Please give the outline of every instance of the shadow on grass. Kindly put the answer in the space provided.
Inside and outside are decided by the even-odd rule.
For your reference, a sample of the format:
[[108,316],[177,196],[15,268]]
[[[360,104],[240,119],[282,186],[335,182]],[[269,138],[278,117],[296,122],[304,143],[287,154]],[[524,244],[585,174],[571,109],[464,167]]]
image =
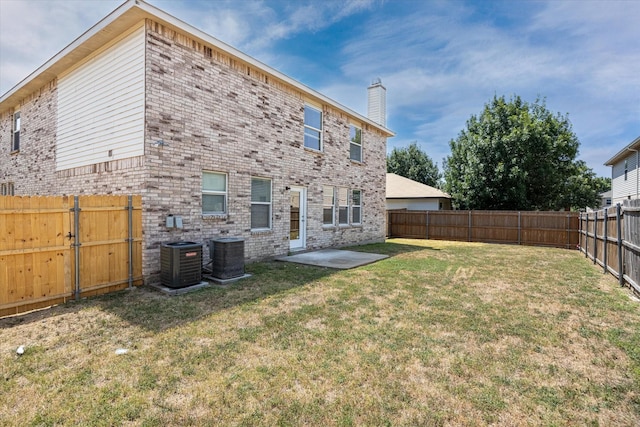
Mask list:
[[[248,264],[245,268],[253,276],[225,286],[213,284],[194,292],[177,296],[168,296],[146,286],[90,298],[24,314],[0,319],[0,330],[47,319],[71,314],[85,309],[96,308],[110,312],[129,323],[154,332],[158,332],[188,323],[217,312],[253,302],[297,288],[304,286],[341,271],[335,269],[275,261]],[[430,247],[392,242],[388,242],[350,247],[345,249],[388,255],[391,257],[405,253],[426,250],[440,250]]]
[[439,251],[442,249],[427,246],[407,244],[392,240],[388,240],[385,242],[357,246],[341,248],[361,252],[374,253],[386,255],[390,257],[412,252],[416,252],[425,250],[434,251]]

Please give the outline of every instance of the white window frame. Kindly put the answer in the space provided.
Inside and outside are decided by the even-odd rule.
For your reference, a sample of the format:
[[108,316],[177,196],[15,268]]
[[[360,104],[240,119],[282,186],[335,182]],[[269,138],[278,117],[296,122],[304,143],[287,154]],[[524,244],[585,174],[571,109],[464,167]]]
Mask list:
[[20,150],[20,142],[21,120],[21,111],[15,111],[12,116],[12,123],[11,146],[11,152],[16,152]]
[[[323,227],[331,227],[335,225],[336,218],[335,211],[335,202],[336,198],[335,189],[333,186],[323,186],[323,206],[322,217]],[[328,208],[331,210],[331,223],[325,222],[325,212]],[[328,203],[329,199],[328,200],[329,194],[330,192],[330,204]]]
[[[307,104],[305,104],[304,109],[304,136],[303,143],[304,147],[316,151],[323,151],[323,134],[322,130],[323,120],[323,112],[321,108]],[[306,122],[306,109],[314,110],[320,114],[320,128],[317,128]],[[318,138],[318,147],[308,146],[306,142],[307,140],[306,136],[308,131],[315,133],[317,132]]]
[[12,196],[16,195],[15,194],[15,186],[13,182],[9,182],[7,185],[8,189],[7,191],[7,195]]
[[2,183],[1,185],[0,183],[0,195],[3,196],[7,196],[8,194],[8,186],[6,183]]
[[[228,176],[226,173],[213,171],[204,170],[202,173],[202,215],[207,216],[226,215],[228,210]],[[220,195],[224,197],[224,207],[222,211],[204,211],[204,195]],[[204,178],[205,174],[224,176],[225,182],[225,186],[224,191],[216,190],[204,189]]]
[[[363,153],[362,128],[357,126],[353,124],[349,124],[349,154],[350,160],[360,163],[364,162],[363,161]],[[355,159],[353,155],[353,147],[357,147],[359,151],[359,159]],[[358,136],[358,130],[360,135],[360,142],[355,141],[357,134]]]
[[[272,202],[273,198],[272,191],[273,191],[272,180],[269,178],[255,177],[251,177],[251,220],[251,231],[266,231],[272,229]],[[253,206],[257,206],[260,205],[268,205],[269,209],[268,216],[268,227],[253,227]],[[254,180],[265,181],[269,183],[269,201],[254,201],[253,186]]]
[[[338,213],[337,217],[339,226],[347,226],[350,224],[349,200],[349,189],[345,187],[338,187],[336,200],[337,198]],[[346,217],[341,219],[341,213],[344,212]]]
[[[352,224],[357,225],[361,225],[362,223],[362,197],[363,193],[361,189],[352,189],[351,192],[351,204],[350,208],[351,214]],[[359,221],[353,221],[353,220],[355,216],[353,213],[355,209],[359,209]],[[359,205],[354,203],[355,199],[354,195],[357,191],[359,194]]]

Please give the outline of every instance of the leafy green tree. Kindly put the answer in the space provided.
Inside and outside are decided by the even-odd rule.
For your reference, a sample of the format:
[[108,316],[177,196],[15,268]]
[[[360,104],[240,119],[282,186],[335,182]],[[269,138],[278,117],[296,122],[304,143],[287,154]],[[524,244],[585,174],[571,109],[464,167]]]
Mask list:
[[583,162],[576,162],[579,142],[567,117],[549,112],[543,100],[538,99],[532,104],[525,102],[517,95],[508,101],[503,97],[494,97],[478,117],[474,115],[467,121],[466,127],[455,140],[450,141],[451,155],[446,158],[444,164],[445,191],[452,195],[455,206],[464,209],[513,210],[557,210],[569,207],[577,208],[586,207],[585,203],[592,203],[593,188],[596,184],[595,175]]
[[601,203],[600,193],[610,189],[610,184],[606,185],[606,178],[598,178],[592,170],[586,166],[586,162],[578,161],[574,163],[575,170],[571,176],[567,179],[562,204],[574,210],[589,207],[594,208],[598,208]]
[[387,156],[387,172],[396,174],[427,185],[435,187],[439,187],[441,176],[437,166],[427,154],[418,147],[417,142],[413,141],[407,148],[394,148],[389,156]]

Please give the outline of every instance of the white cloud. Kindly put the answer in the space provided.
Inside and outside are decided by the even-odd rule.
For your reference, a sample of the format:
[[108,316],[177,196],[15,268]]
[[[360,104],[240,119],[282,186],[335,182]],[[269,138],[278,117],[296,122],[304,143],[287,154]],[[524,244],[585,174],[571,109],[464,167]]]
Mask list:
[[[43,1],[29,0],[0,0],[0,93],[4,93],[39,67],[114,9],[121,2],[113,0],[87,0],[83,3],[58,0]],[[92,7],[85,7],[88,2]]]

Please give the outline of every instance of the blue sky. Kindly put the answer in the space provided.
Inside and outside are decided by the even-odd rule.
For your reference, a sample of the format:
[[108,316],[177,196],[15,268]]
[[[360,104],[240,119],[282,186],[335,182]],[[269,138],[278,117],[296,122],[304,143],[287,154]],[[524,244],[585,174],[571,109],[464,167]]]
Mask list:
[[[550,112],[567,114],[581,143],[580,156],[599,176],[610,176],[610,169],[602,164],[640,134],[640,1],[548,1],[308,0],[270,1],[238,0],[228,1],[148,0],[152,4],[366,116],[366,86],[379,77],[387,89],[387,125],[397,136],[388,140],[388,151],[415,141],[439,166],[449,153],[449,140],[456,138],[472,114],[479,114],[494,95],[518,95],[530,103],[543,97]],[[11,88],[123,2],[118,0],[0,0],[0,94]]]

